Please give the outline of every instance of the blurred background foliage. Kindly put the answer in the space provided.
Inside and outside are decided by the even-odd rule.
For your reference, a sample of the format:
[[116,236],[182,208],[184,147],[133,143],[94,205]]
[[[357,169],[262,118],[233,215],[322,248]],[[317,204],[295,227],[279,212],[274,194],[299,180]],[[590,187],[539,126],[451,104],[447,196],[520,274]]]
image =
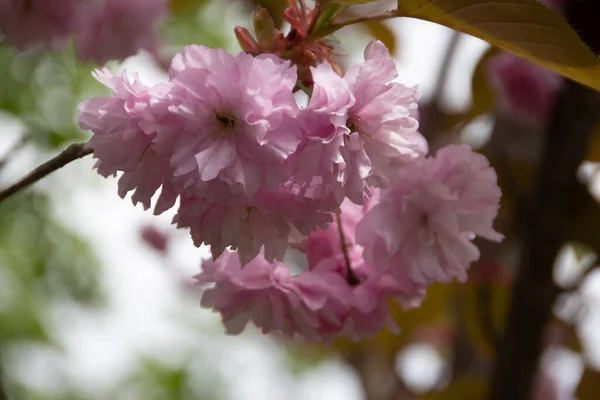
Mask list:
[[[501,246],[481,244],[482,258],[473,268],[466,285],[434,285],[420,308],[407,312],[394,308],[395,319],[403,332],[398,336],[386,331],[360,343],[340,340],[329,347],[303,344],[276,338],[286,355],[287,365],[292,374],[301,374],[330,359],[341,360],[354,371],[368,400],[422,399],[480,399],[485,397],[490,371],[506,318],[508,299],[520,248],[514,219],[519,198],[531,188],[544,125],[521,120],[502,111],[486,76],[485,63],[501,51],[490,47],[478,60],[471,78],[472,101],[468,107],[458,111],[444,103],[441,95],[447,83],[448,65],[441,65],[439,78],[432,94],[421,102],[422,129],[434,150],[448,143],[484,137],[471,143],[490,158],[496,169],[505,194],[497,225],[508,238]],[[52,308],[64,304],[87,310],[100,310],[106,306],[104,299],[109,287],[102,287],[101,267],[93,248],[57,220],[53,213],[49,192],[33,188],[0,205],[0,357],[2,377],[0,399],[64,400],[93,399],[192,399],[215,400],[225,398],[222,373],[212,368],[212,361],[190,348],[188,360],[172,364],[148,356],[137,361],[137,369],[109,392],[94,396],[80,390],[77,382],[63,381],[59,393],[44,393],[25,383],[14,370],[16,359],[27,349],[61,352],[61,346],[52,333]],[[75,124],[77,103],[104,90],[90,75],[93,66],[78,63],[70,49],[55,53],[34,51],[16,56],[10,47],[0,45],[0,124],[18,124],[19,137],[7,137],[8,149],[0,159],[0,182],[7,183],[2,171],[22,152],[33,152],[39,160],[73,142],[86,140],[87,136]],[[234,41],[228,15],[230,6],[248,13],[257,5],[266,6],[279,26],[286,0],[239,0],[224,6],[221,0],[170,0],[171,15],[160,25],[161,53],[147,56],[155,67],[165,69],[174,53],[193,43],[214,47],[232,48]],[[583,270],[563,289],[575,306],[563,308],[549,328],[548,346],[581,354],[583,350],[578,327],[585,310],[585,300],[580,291]],[[573,221],[573,241],[566,251],[578,266],[600,247],[600,208],[592,193],[583,189],[580,217]],[[401,45],[401,39],[387,22],[370,22],[356,28],[349,34],[378,38],[395,52]],[[596,399],[600,390],[600,372],[588,365],[576,393],[579,400]],[[415,364],[402,361],[418,353],[429,381],[418,384],[410,377]],[[600,163],[600,126],[596,131],[587,157],[591,162]],[[454,49],[452,43],[447,49],[441,48],[450,62]],[[591,163],[590,176],[595,175],[598,167]],[[373,10],[386,5],[368,5]],[[452,40],[457,42],[462,38],[457,33]]]

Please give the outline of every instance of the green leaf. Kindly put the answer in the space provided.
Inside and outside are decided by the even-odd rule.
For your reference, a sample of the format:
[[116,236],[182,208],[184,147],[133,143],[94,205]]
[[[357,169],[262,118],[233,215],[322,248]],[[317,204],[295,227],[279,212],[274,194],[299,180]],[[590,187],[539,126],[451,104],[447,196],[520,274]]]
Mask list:
[[543,5],[536,0],[499,0],[493,1],[471,0],[398,0],[398,15],[431,21],[485,40],[496,46],[509,51],[590,87],[600,90],[600,63],[593,53],[559,13]]

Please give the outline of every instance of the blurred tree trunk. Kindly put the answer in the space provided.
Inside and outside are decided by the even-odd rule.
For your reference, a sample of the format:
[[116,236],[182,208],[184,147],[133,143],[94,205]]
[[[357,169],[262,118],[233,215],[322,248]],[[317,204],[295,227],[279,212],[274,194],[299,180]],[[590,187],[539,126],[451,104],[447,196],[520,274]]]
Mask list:
[[576,171],[583,160],[588,142],[600,116],[600,100],[597,93],[569,80],[559,97],[554,114],[549,122],[534,190],[532,195],[515,215],[521,228],[523,247],[517,279],[514,288],[505,335],[500,346],[497,363],[493,374],[490,399],[495,400],[529,400],[533,381],[536,373],[543,343],[543,332],[552,315],[552,307],[560,291],[553,280],[553,267],[558,252],[567,239],[567,225],[577,209],[574,195],[581,186],[576,177]]

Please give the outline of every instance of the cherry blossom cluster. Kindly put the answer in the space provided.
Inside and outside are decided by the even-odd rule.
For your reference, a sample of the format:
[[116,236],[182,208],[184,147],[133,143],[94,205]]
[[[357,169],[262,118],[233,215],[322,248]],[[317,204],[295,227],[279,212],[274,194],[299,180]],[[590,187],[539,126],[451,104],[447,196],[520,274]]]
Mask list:
[[[206,287],[201,303],[221,313],[228,332],[239,333],[249,320],[266,332],[276,331],[309,339],[330,341],[342,334],[357,339],[375,334],[386,326],[397,329],[388,309],[388,300],[394,300],[404,309],[419,306],[430,283],[466,279],[467,268],[480,255],[472,242],[477,235],[498,242],[503,237],[492,228],[501,195],[495,173],[484,156],[472,152],[467,146],[449,146],[428,157],[428,144],[418,131],[417,113],[418,90],[396,82],[397,66],[382,43],[374,40],[365,48],[365,60],[341,75],[327,62],[310,67],[311,87],[300,84],[296,65],[274,54],[229,54],[223,50],[191,45],[173,59],[168,82],[148,88],[135,77],[115,77],[106,70],[95,72],[98,80],[114,90],[112,96],[91,99],[80,105],[79,125],[94,132],[89,144],[93,148],[97,171],[105,177],[119,173],[119,194],[123,197],[132,190],[132,201],[150,209],[152,196],[161,189],[153,208],[156,215],[178,204],[173,223],[189,229],[195,245],[210,245],[213,260],[204,262],[196,281]],[[305,253],[305,267],[283,262],[289,248]],[[310,95],[306,106],[299,106],[298,95],[300,86]]]
[[114,59],[122,59],[135,54],[141,49],[153,50],[157,43],[155,28],[156,22],[167,13],[167,0],[0,0],[0,36],[5,36],[6,40],[20,50],[27,50],[37,45],[42,45],[53,48],[60,47],[73,37],[78,57],[83,61],[101,63]]

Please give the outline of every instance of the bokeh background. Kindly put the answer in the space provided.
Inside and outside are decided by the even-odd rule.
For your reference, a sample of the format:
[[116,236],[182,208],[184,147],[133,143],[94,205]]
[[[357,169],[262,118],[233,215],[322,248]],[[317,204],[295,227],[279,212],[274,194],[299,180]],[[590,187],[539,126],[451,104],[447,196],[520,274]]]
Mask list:
[[[251,327],[238,337],[226,336],[217,315],[199,307],[199,293],[192,280],[208,250],[194,247],[186,231],[179,231],[170,225],[170,213],[156,217],[117,196],[116,179],[104,179],[93,171],[93,159],[87,158],[75,162],[0,205],[0,399],[53,400],[132,399],[155,400],[321,399],[325,400],[464,399],[483,399],[495,353],[488,330],[491,324],[501,331],[506,312],[509,290],[518,258],[519,242],[510,239],[501,246],[484,246],[482,261],[473,267],[466,285],[438,285],[431,287],[421,309],[395,314],[402,333],[397,337],[386,331],[362,343],[340,341],[331,346],[308,345],[280,337],[263,335]],[[464,141],[492,156],[498,147],[520,150],[512,161],[518,164],[518,183],[526,185],[539,148],[542,123],[520,120],[499,109],[482,66],[491,53],[488,44],[425,21],[402,19],[347,28],[339,33],[338,61],[346,66],[361,61],[364,46],[374,37],[384,41],[397,57],[400,82],[421,87],[424,124],[434,149],[449,142]],[[17,56],[11,48],[0,44],[0,186],[8,185],[73,142],[85,141],[90,136],[76,126],[76,104],[107,91],[90,76],[94,66],[77,62],[70,49],[53,53],[33,51]],[[593,269],[596,261],[588,248],[575,244],[566,246],[556,267],[555,279],[567,289],[555,306],[556,319],[548,329],[548,346],[542,361],[539,386],[552,388],[552,396],[542,393],[538,399],[573,399],[583,373],[591,377],[577,395],[583,400],[597,391],[600,360],[600,274]],[[137,72],[148,85],[166,80],[165,66],[174,53],[193,43],[239,52],[232,28],[237,25],[251,26],[250,14],[255,2],[243,0],[171,0],[171,14],[160,26],[161,52],[154,55],[143,52],[120,63],[108,63],[110,70]],[[594,183],[596,164],[582,166],[582,178]],[[371,10],[390,8],[391,2],[382,1],[364,8]],[[276,10],[283,2],[256,1]],[[499,231],[511,228],[499,219]],[[495,140],[502,130],[510,139]]]

